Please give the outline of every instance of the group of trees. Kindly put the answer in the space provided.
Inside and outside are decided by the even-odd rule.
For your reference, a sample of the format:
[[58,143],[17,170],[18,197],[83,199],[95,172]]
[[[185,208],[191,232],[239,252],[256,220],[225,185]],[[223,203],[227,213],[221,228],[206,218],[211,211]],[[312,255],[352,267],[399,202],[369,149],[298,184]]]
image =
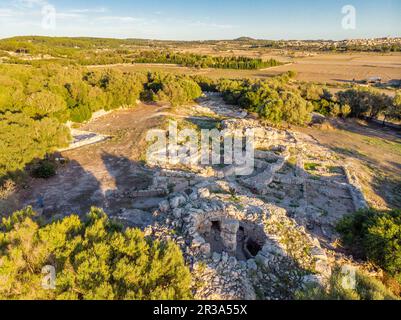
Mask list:
[[49,64],[41,67],[11,66],[0,66],[0,179],[7,174],[24,168],[26,164],[37,158],[41,158],[58,148],[67,146],[70,139],[69,129],[65,125],[66,121],[81,122],[89,120],[94,112],[102,109],[109,110],[126,106],[134,106],[140,98],[152,101],[161,101],[177,105],[189,102],[201,95],[201,90],[197,83],[185,76],[171,75],[156,73],[126,73],[116,70],[106,70],[92,71],[79,67],[64,68],[56,64]]
[[[52,300],[56,299],[81,300],[125,300],[164,299],[175,300],[191,298],[191,278],[189,270],[184,261],[180,248],[171,241],[161,241],[148,238],[138,229],[124,229],[109,219],[101,209],[92,208],[86,219],[82,220],[77,216],[73,215],[47,225],[40,225],[36,220],[30,207],[6,219],[0,224],[0,299],[29,299]],[[41,272],[46,265],[55,268],[55,277],[51,279],[50,269],[44,269],[45,275]],[[49,289],[54,284],[54,288]]]
[[381,118],[385,120],[401,120],[401,91],[397,91],[394,98],[373,88],[356,86],[352,88],[332,94],[325,86],[308,83],[297,84],[289,82],[296,74],[290,71],[279,76],[266,80],[233,80],[225,79],[215,80],[199,75],[192,77],[204,91],[221,92],[226,102],[256,113],[262,118],[273,124],[284,122],[301,125],[309,123],[313,111],[329,117],[355,117],[375,119]]
[[271,67],[281,65],[281,63],[276,60],[272,59],[265,61],[261,59],[244,57],[237,57],[233,56],[227,57],[223,57],[203,55],[188,53],[180,53],[161,51],[154,50],[152,51],[143,51],[138,53],[133,59],[133,63],[153,63],[176,64],[189,67],[204,68],[236,69],[258,69]]
[[173,106],[177,106],[194,101],[194,99],[199,98],[202,93],[200,86],[192,79],[188,77],[175,75],[166,73],[148,73],[148,80],[145,86],[145,89],[142,95],[143,100],[149,100],[157,102],[169,102]]
[[[154,63],[177,64],[190,67],[203,68],[244,69],[255,69],[266,68],[281,65],[279,61],[272,59],[266,61],[257,58],[239,57],[232,56],[228,57],[224,57],[175,52],[161,49],[167,44],[159,43],[159,49],[149,50],[149,46],[151,47],[152,43],[146,40],[136,40],[132,39],[126,40],[109,39],[87,38],[65,38],[61,37],[57,38],[41,37],[16,37],[14,38],[0,40],[0,57],[6,57],[8,63],[19,64],[24,64],[37,66],[50,61],[64,65],[79,65],[83,66],[94,65],[103,65],[123,63]],[[21,54],[21,56],[10,55],[9,52]],[[138,44],[140,46],[146,46],[146,49],[137,48]],[[36,58],[34,59],[27,59],[24,55]]]
[[376,119],[381,117],[385,120],[401,120],[401,91],[397,91],[394,98],[373,88],[357,86],[344,91],[340,91],[333,95],[326,89],[321,86],[318,86],[311,83],[307,83],[299,87],[302,96],[314,105],[314,111],[322,114],[326,116],[339,117],[350,117]]
[[194,79],[199,82],[200,86],[206,89],[208,88],[222,93],[224,98],[227,103],[234,104],[251,112],[255,112],[262,118],[273,124],[279,124],[282,122],[286,122],[290,124],[295,124],[302,125],[310,122],[313,109],[312,104],[303,98],[298,90],[289,85],[289,80],[295,76],[292,71],[268,80],[233,80],[223,79],[214,84],[200,76]]
[[350,116],[357,117],[367,117],[371,119],[376,119],[380,116],[384,116],[384,120],[401,120],[401,91],[397,92],[394,98],[380,92],[372,88],[361,87],[358,87],[337,93],[337,98],[340,104],[346,104],[350,106],[351,112]]
[[337,117],[342,117],[344,118],[349,116],[351,112],[350,106],[346,103],[340,103],[332,93],[322,86],[318,86],[312,83],[307,83],[299,86],[298,88],[303,98],[312,103],[314,111],[326,116]]
[[388,274],[396,279],[401,286],[401,210],[381,211],[371,209],[361,211],[343,218],[337,226],[337,230],[342,236],[343,243],[351,249],[356,256],[366,259],[383,269]]

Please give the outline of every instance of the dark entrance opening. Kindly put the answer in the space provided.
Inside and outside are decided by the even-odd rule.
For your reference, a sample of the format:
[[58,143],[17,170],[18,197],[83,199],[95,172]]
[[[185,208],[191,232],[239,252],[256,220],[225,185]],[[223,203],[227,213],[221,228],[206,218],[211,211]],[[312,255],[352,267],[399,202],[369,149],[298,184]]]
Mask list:
[[249,252],[252,257],[254,257],[262,250],[262,246],[254,240],[252,238],[248,238],[246,241],[246,248],[248,252]]
[[218,221],[212,221],[212,225],[211,227],[212,231],[222,232],[221,231],[221,223]]

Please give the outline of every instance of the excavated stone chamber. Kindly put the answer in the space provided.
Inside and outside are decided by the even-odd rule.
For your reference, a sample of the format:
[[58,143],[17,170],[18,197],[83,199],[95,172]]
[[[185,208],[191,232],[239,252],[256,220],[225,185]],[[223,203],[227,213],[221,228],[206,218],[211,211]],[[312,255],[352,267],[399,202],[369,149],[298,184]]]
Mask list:
[[239,260],[244,261],[255,258],[267,240],[265,233],[262,227],[252,222],[244,221],[240,221],[235,219],[223,217],[215,217],[206,220],[198,226],[198,233],[204,238],[206,242],[210,244],[210,249],[212,253],[220,253],[225,252]]

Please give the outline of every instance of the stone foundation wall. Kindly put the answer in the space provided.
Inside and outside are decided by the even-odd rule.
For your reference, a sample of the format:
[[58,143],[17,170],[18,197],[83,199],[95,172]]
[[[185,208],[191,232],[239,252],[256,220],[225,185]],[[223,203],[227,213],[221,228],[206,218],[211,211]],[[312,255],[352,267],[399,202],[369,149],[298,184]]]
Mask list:
[[351,172],[352,170],[351,165],[348,164],[343,167],[347,179],[348,185],[348,186],[355,208],[356,211],[364,209],[366,209],[369,207],[367,202],[363,194],[362,189],[356,176]]

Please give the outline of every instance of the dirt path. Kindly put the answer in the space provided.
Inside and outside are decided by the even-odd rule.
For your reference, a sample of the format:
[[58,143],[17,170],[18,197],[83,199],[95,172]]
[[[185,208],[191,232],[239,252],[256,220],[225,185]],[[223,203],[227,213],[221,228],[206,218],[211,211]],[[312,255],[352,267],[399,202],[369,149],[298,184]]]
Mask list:
[[[129,201],[114,196],[127,190],[144,189],[152,183],[152,173],[145,169],[140,161],[143,149],[146,145],[145,137],[148,130],[152,128],[158,128],[165,118],[160,114],[166,109],[158,105],[146,105],[142,104],[131,110],[119,110],[100,117],[81,127],[80,130],[98,133],[112,137],[108,140],[97,144],[62,152],[62,156],[70,161],[59,168],[56,176],[48,180],[30,179],[29,188],[19,193],[19,202],[21,207],[28,205],[36,206],[39,198],[43,198],[44,204],[44,215],[49,216],[57,214],[68,214],[72,213],[85,214],[93,205],[105,208],[108,213],[115,214],[122,208],[143,208],[139,200],[133,199]],[[149,205],[157,205],[157,202]]]

